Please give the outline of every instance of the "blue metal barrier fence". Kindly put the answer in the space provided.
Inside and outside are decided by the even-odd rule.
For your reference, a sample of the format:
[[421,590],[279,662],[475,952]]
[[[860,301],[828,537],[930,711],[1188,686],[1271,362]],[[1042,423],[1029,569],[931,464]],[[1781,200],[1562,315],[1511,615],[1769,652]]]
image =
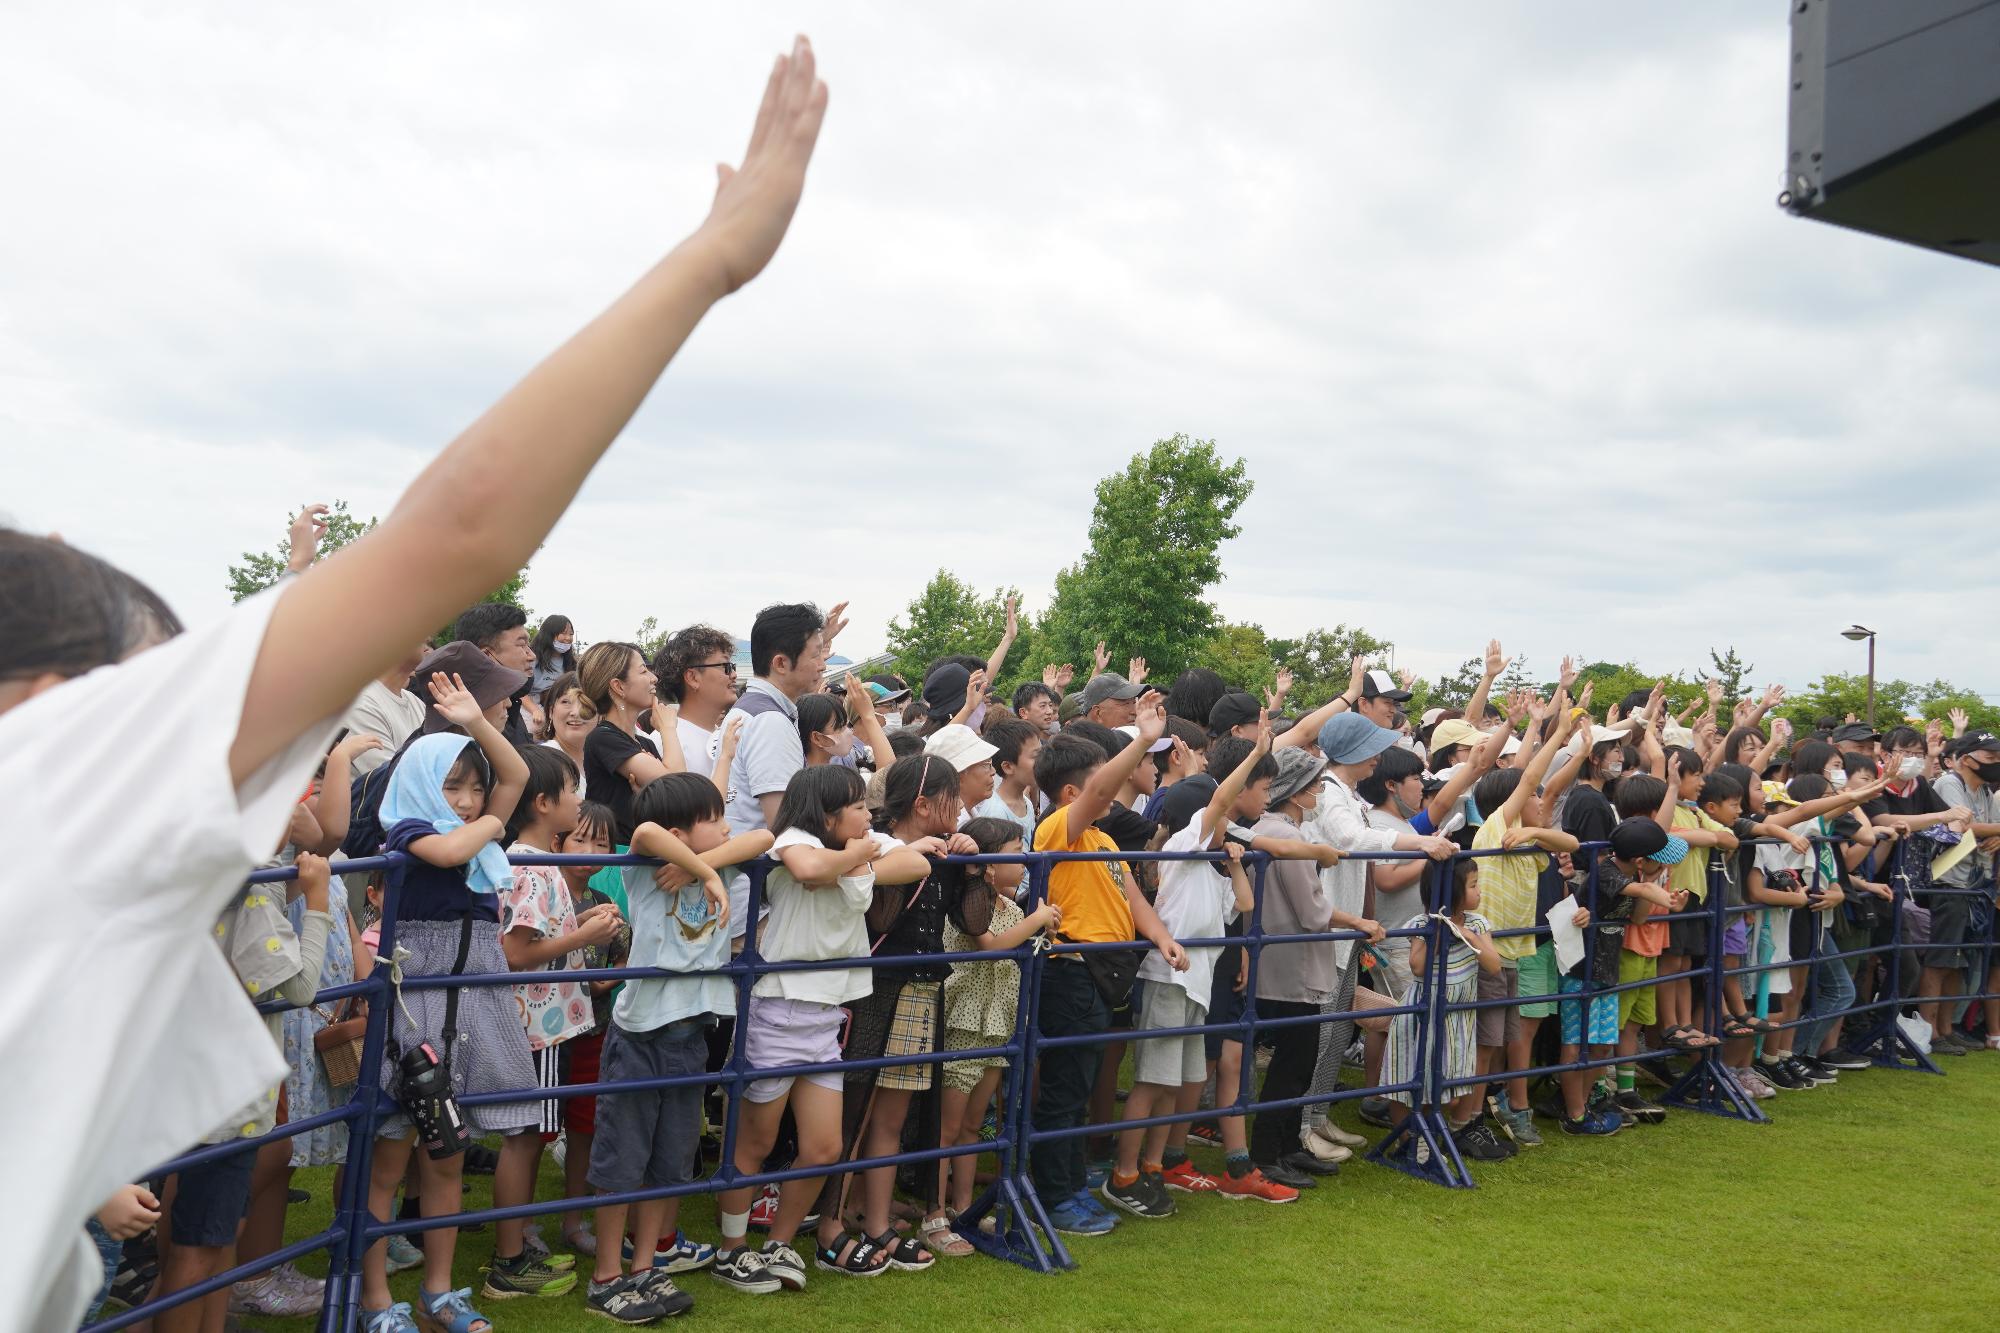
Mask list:
[[[1352,929],[1273,935],[1263,932],[1264,881],[1271,857],[1255,851],[1243,857],[1256,891],[1242,935],[1180,941],[1185,947],[1244,948],[1248,970],[1240,1019],[1144,1032],[1147,1039],[1219,1033],[1246,1052],[1229,1102],[1219,1086],[1214,1109],[1041,1130],[1033,1124],[1032,1072],[1043,1049],[1105,1045],[1138,1034],[1041,1035],[1037,1021],[1042,975],[1054,957],[1134,948],[1124,942],[1025,944],[1012,950],[789,962],[762,959],[755,928],[744,934],[742,952],[710,973],[672,973],[645,967],[518,973],[403,976],[404,990],[517,985],[530,975],[538,982],[704,975],[729,977],[735,989],[737,1025],[728,1060],[715,1072],[646,1080],[489,1091],[462,1096],[465,1105],[560,1099],[664,1087],[719,1084],[728,1091],[716,1172],[685,1184],[403,1220],[374,1219],[367,1204],[375,1129],[399,1108],[381,1086],[380,1072],[395,1005],[391,960],[396,956],[394,903],[386,903],[374,974],[318,994],[317,1005],[357,995],[370,1005],[359,1076],[346,1106],[277,1127],[265,1136],[199,1148],[153,1170],[152,1178],[342,1121],[349,1127],[346,1167],[330,1227],[197,1285],[106,1318],[90,1328],[108,1333],[315,1251],[329,1253],[321,1333],[357,1328],[365,1248],[392,1235],[617,1204],[993,1153],[999,1170],[954,1229],[981,1252],[1042,1272],[1076,1267],[1030,1177],[1031,1147],[1071,1137],[1399,1093],[1411,1100],[1409,1114],[1368,1152],[1368,1160],[1450,1188],[1473,1185],[1443,1109],[1454,1094],[1483,1084],[1685,1056],[1689,1063],[1662,1099],[1669,1105],[1761,1124],[1769,1119],[1722,1061],[1722,1046],[1691,1052],[1662,1049],[1482,1074],[1450,1072],[1443,1033],[1451,1013],[1532,1004],[1587,1004],[1596,996],[1659,986],[1669,979],[1703,980],[1706,1033],[1720,1033],[1725,980],[1803,966],[1854,959],[1886,959],[1878,999],[1855,998],[1839,1012],[1803,1014],[1780,1027],[1872,1016],[1875,1023],[1848,1044],[1879,1067],[1941,1072],[1896,1021],[1910,1004],[1905,920],[1910,904],[1900,842],[1888,873],[1893,895],[1886,940],[1863,948],[1823,954],[1818,930],[1807,958],[1727,965],[1723,948],[1730,921],[1769,910],[1728,901],[1722,877],[1711,869],[1707,899],[1685,912],[1653,918],[1703,922],[1708,947],[1706,965],[1673,975],[1575,991],[1450,1002],[1444,982],[1451,932],[1445,919],[1454,864],[1467,858],[1538,854],[1535,848],[1468,852],[1428,865],[1424,882],[1431,911],[1417,926],[1390,926],[1389,938],[1425,941],[1425,968],[1410,994],[1388,1007],[1262,1018],[1256,1003],[1258,961],[1265,947],[1366,939]],[[990,1047],[766,1068],[747,1064],[743,1017],[756,979],[782,972],[890,968],[1003,959],[1018,963],[1019,991],[1014,1032],[1006,1043]],[[996,1137],[814,1167],[741,1173],[734,1167],[743,1089],[754,1079],[800,1076],[999,1056],[1009,1063],[994,1110]],[[1253,1090],[1257,1037],[1293,1026],[1346,1023],[1363,1016],[1406,1018],[1414,1027],[1418,1078],[1263,1102]],[[1020,902],[1029,912],[1047,897],[1050,869],[1062,861],[1220,861],[1223,853],[1016,853],[941,859],[958,864],[1022,864],[1029,871]],[[1992,1000],[1993,916],[1988,910],[1981,938],[1965,946],[1980,959],[1954,1003]],[[515,865],[651,866],[661,863],[637,856],[522,855]],[[385,870],[402,859],[394,854],[333,863],[336,876]],[[759,921],[768,860],[748,865],[750,922]],[[1593,902],[1602,844],[1584,845],[1583,884]],[[1994,901],[1991,888],[1929,889],[1930,893]],[[1420,853],[1356,853],[1359,860],[1420,860]],[[258,871],[250,882],[289,881],[294,869]],[[1496,932],[1497,937],[1549,934],[1540,923]],[[1597,931],[1589,930],[1582,973],[1589,977]]]

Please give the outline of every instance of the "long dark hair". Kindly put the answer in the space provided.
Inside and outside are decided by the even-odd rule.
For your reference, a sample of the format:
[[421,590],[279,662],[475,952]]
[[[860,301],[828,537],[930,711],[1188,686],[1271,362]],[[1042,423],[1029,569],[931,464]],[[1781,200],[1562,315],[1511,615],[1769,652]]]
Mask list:
[[[568,618],[560,615],[551,615],[544,620],[532,644],[537,667],[544,671],[558,670],[575,671],[577,666],[572,623]],[[569,631],[573,639],[569,652],[558,653],[554,646],[557,637],[564,631]]]
[[926,753],[899,759],[887,770],[884,780],[882,805],[876,820],[876,827],[885,831],[910,816],[918,799],[925,798],[934,802],[959,800],[959,780],[957,771],[951,763],[936,755]]
[[781,834],[789,828],[799,828],[829,848],[836,847],[832,832],[835,819],[845,808],[864,800],[866,784],[855,770],[842,765],[822,765],[801,769],[792,776],[783,794],[772,828],[773,834]]
[[0,679],[29,677],[49,673],[71,678],[122,660],[138,650],[179,634],[184,629],[178,617],[152,589],[105,561],[55,540],[0,528]]

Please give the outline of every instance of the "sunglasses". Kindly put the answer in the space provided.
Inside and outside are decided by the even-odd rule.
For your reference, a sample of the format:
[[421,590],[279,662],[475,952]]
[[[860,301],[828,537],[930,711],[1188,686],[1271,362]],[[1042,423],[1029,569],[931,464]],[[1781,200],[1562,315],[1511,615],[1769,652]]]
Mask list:
[[734,677],[738,670],[736,663],[732,661],[725,661],[721,662],[696,664],[688,668],[694,670],[719,669],[729,676]]

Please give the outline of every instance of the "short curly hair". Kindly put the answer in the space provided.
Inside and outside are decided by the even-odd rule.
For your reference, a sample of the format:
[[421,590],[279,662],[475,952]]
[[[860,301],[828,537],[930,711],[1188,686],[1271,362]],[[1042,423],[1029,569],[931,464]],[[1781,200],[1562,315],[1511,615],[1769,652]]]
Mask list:
[[668,638],[656,655],[652,667],[658,679],[657,688],[662,695],[674,702],[681,702],[685,684],[684,675],[687,670],[717,654],[733,661],[736,649],[735,637],[710,625],[696,624],[677,631]]

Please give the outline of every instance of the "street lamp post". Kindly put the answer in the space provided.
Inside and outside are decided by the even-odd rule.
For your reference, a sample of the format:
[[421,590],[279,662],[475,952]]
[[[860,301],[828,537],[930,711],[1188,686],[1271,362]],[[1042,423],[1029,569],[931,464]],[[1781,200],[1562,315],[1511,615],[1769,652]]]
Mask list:
[[1872,730],[1875,719],[1875,660],[1876,632],[1856,624],[1841,633],[1844,637],[1852,641],[1867,640],[1868,647],[1866,722]]

